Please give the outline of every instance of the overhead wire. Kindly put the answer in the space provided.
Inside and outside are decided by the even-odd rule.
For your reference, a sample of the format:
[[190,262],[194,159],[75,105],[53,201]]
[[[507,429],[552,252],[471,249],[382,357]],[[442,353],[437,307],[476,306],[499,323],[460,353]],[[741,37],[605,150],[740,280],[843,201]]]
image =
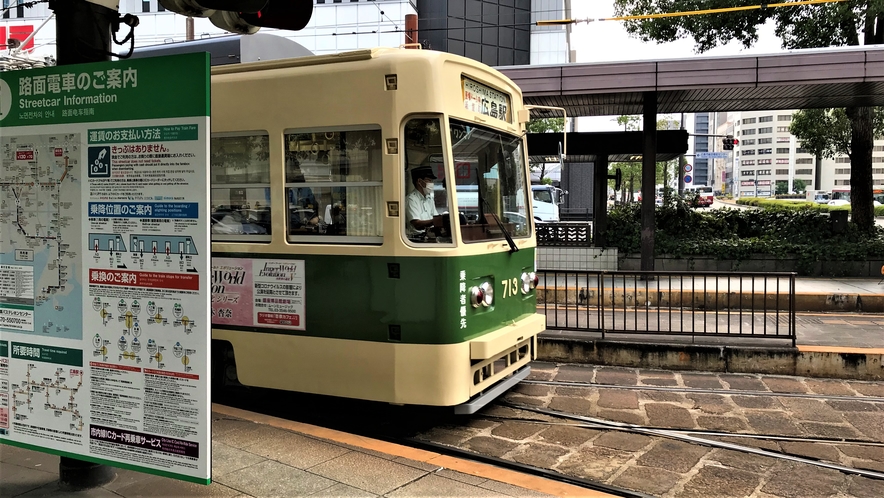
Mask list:
[[538,25],[556,25],[571,24],[583,22],[619,21],[642,20],[716,14],[755,10],[760,10],[808,5],[815,5],[844,2],[848,0],[800,0],[792,2],[766,3],[743,6],[717,8],[713,9],[704,9],[692,11],[685,11],[651,14],[644,14],[599,18],[551,20],[537,21]]

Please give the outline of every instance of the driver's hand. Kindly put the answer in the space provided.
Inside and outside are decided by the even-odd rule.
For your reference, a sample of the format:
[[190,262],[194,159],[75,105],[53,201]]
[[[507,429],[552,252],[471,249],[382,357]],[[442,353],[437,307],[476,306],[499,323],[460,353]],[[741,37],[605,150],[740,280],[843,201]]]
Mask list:
[[438,228],[442,227],[442,217],[441,215],[437,215],[432,218],[434,228]]

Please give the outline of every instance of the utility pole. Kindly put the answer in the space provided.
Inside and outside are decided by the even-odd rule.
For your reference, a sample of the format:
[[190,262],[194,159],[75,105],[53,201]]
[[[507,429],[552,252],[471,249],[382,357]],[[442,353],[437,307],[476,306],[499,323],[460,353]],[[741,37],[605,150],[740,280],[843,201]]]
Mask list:
[[[117,0],[49,0],[49,7],[56,14],[57,66],[84,63],[109,61],[111,56],[111,26],[118,23],[119,17]],[[113,480],[115,473],[112,467],[70,457],[61,456],[59,466],[59,481],[62,486],[73,489],[84,489],[102,486]]]
[[111,56],[111,26],[119,21],[118,0],[50,0],[49,5],[56,15],[57,61],[57,65],[109,61]]

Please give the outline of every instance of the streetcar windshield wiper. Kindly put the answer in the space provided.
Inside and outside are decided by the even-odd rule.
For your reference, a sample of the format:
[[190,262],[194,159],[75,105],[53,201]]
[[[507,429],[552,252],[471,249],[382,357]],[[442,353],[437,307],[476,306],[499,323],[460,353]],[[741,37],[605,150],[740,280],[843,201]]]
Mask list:
[[509,232],[505,227],[501,220],[488,203],[486,199],[482,198],[482,200],[490,213],[496,222],[498,226],[502,232],[507,242],[510,247],[510,253],[518,252],[519,250],[511,236]]

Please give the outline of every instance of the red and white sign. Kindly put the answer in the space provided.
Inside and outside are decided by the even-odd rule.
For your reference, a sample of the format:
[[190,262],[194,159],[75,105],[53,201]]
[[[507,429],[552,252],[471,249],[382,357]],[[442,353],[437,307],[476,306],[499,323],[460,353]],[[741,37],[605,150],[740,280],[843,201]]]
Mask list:
[[33,161],[35,156],[34,151],[30,150],[24,151],[16,151],[16,161]]
[[[9,48],[10,39],[14,39],[21,43],[28,38],[34,31],[34,25],[19,25],[17,26],[8,26],[8,35],[6,26],[0,27],[0,44],[2,44],[4,48]],[[31,52],[34,48],[34,40],[32,37],[27,43],[21,47],[21,50],[25,52]]]

